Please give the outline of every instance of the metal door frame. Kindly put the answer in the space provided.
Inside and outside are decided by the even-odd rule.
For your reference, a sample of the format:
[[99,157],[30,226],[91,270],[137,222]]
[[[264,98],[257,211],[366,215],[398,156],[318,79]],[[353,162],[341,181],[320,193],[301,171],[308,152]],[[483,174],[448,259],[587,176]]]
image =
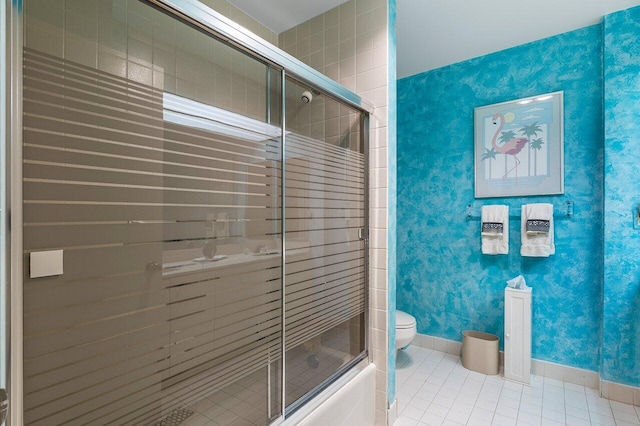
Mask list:
[[4,277],[6,283],[5,330],[7,338],[6,364],[0,368],[6,368],[7,389],[9,401],[7,421],[8,425],[23,425],[23,290],[22,286],[23,278],[22,161],[22,56],[23,34],[23,0],[0,0],[5,48],[3,52],[3,87],[5,95],[3,101],[4,113],[2,118],[4,126],[1,136],[6,161],[5,165],[4,188],[6,196],[2,211],[1,225],[6,236],[6,244],[3,248],[7,254],[5,263],[6,273]]
[[[6,364],[0,368],[6,368],[9,403],[7,424],[14,426],[23,425],[23,279],[24,273],[22,193],[22,112],[22,84],[23,12],[23,0],[0,0],[0,19],[3,29],[0,39],[6,48],[0,65],[4,74],[0,73],[0,82],[7,96],[2,100],[4,111],[0,125],[0,148],[5,150],[6,165],[4,180],[6,197],[4,205],[0,206],[2,217],[1,224],[6,236],[5,252],[7,256],[5,280],[6,284],[5,329],[7,339]],[[365,216],[368,231],[369,185],[368,155],[369,143],[369,117],[375,108],[356,94],[290,55],[243,28],[239,25],[195,0],[143,0],[155,5],[254,56],[281,69],[283,82],[286,74],[321,91],[326,95],[351,106],[365,113],[363,117],[365,145]],[[365,238],[365,281],[368,290],[369,244]],[[351,368],[368,355],[368,331],[365,335],[365,352],[348,364]],[[365,329],[369,330],[369,312],[368,291],[365,291]],[[282,121],[284,126],[284,109],[286,105],[282,103]],[[345,372],[340,370],[335,376]],[[337,379],[333,375],[329,381]],[[283,417],[285,412],[283,399]]]

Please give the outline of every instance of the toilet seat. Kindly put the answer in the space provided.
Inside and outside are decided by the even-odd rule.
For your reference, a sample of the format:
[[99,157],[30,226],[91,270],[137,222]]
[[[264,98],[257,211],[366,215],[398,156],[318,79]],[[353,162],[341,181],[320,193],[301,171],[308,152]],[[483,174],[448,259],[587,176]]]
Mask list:
[[416,335],[416,319],[411,315],[405,312],[401,311],[396,311],[396,349],[400,349],[405,348],[410,344]]
[[410,329],[416,327],[416,320],[413,316],[402,311],[396,311],[396,329]]

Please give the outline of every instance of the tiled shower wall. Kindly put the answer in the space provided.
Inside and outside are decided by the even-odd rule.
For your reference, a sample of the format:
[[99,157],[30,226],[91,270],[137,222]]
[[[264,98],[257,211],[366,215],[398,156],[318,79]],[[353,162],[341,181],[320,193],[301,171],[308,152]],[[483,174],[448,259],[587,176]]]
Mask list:
[[226,0],[198,0],[202,3],[235,22],[241,25],[250,31],[269,42],[277,46],[278,44],[278,35],[273,32],[244,12],[230,3]]
[[[266,114],[266,99],[264,67],[244,54],[227,49],[222,43],[213,43],[207,35],[189,30],[167,15],[156,14],[153,20],[149,18],[145,5],[139,2],[122,0],[103,2],[95,0],[35,0],[26,2],[25,47],[117,76],[262,120]],[[273,40],[273,34],[231,5],[216,1],[223,12],[250,26],[252,30]]]
[[353,91],[375,107],[370,127],[370,245],[371,249],[370,278],[370,350],[377,369],[376,386],[376,424],[386,424],[387,394],[387,375],[389,334],[388,325],[388,282],[387,243],[388,137],[387,108],[389,104],[388,67],[389,11],[387,2],[382,0],[351,0],[327,12],[284,32],[279,35],[279,47],[292,55]]

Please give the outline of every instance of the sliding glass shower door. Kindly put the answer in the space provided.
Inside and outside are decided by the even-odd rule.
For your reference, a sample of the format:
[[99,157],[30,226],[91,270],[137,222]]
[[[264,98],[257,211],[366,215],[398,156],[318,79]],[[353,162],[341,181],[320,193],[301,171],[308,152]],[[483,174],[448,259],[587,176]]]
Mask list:
[[[282,67],[220,40],[207,29],[142,0],[25,0],[23,69],[24,349],[24,420],[28,425],[176,425],[189,420],[196,424],[271,424],[294,410],[365,355],[367,246],[366,114],[290,77]],[[31,275],[38,261],[31,255],[63,252],[62,271]]]
[[25,423],[46,425],[93,424],[147,424],[159,421],[171,422],[200,415],[265,424],[281,413],[282,300],[279,226],[281,209],[279,101],[268,92],[281,93],[280,79],[266,79],[271,67],[140,1],[26,1],[26,43],[24,51],[24,238],[25,252],[64,250],[64,274],[50,277],[24,278],[24,345]]
[[360,355],[365,349],[365,314],[367,255],[365,242],[366,222],[366,170],[363,115],[359,111],[338,102],[291,78],[287,78],[285,88],[286,95],[285,216],[285,348],[285,376],[286,406],[293,410],[310,395],[321,389],[321,385]]

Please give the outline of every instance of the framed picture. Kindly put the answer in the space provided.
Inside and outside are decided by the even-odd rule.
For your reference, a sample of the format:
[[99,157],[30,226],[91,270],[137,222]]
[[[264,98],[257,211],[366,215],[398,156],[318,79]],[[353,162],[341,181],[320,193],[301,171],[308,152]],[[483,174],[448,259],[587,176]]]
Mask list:
[[541,195],[564,194],[563,123],[563,92],[555,92],[497,104],[475,108],[474,113],[474,138],[475,198]]

